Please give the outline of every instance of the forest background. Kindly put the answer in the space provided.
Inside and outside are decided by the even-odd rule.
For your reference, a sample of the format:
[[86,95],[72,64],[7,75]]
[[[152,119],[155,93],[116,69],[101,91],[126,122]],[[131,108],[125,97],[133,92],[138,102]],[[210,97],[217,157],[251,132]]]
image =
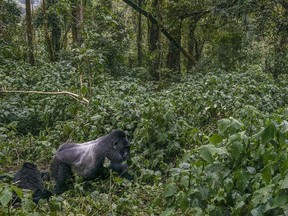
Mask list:
[[[126,131],[132,144],[129,168],[135,179],[131,183],[111,173],[109,179],[89,182],[89,187],[78,177],[73,188],[60,196],[52,196],[49,202],[42,201],[36,206],[31,199],[31,193],[24,193],[13,184],[4,181],[0,182],[0,193],[1,213],[9,215],[136,215],[288,215],[288,150],[288,0],[181,0],[177,1],[167,0],[81,0],[66,1],[62,0],[20,1],[25,7],[19,8],[14,1],[0,0],[0,173],[12,173],[19,169],[24,161],[35,162],[39,168],[49,170],[51,158],[60,144],[67,142],[85,142],[106,134],[117,128]],[[10,202],[14,191],[22,198],[22,207],[13,208]],[[52,190],[54,182],[45,182],[47,188]],[[36,7],[32,7],[37,2],[41,3]]]

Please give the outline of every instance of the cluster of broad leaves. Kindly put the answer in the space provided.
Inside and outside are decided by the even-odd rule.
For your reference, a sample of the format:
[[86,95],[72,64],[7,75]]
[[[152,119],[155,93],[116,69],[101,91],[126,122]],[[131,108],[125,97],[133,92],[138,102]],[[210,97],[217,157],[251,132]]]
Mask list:
[[[276,81],[256,68],[241,72],[226,73],[219,71],[191,75],[181,82],[169,84],[146,82],[126,76],[119,78],[102,75],[96,76],[92,86],[86,85],[85,79],[80,92],[79,75],[73,65],[55,64],[45,64],[41,67],[30,67],[19,64],[0,67],[0,76],[5,90],[64,91],[69,91],[81,94],[91,102],[87,105],[63,95],[19,94],[2,94],[0,98],[0,153],[1,173],[18,168],[23,161],[33,161],[40,167],[48,167],[54,152],[62,142],[82,142],[94,139],[116,128],[124,129],[132,142],[131,157],[128,162],[135,179],[132,183],[110,174],[110,179],[84,183],[77,177],[75,187],[60,196],[53,196],[49,202],[42,201],[37,207],[31,201],[31,194],[23,195],[16,186],[0,182],[0,202],[4,213],[17,213],[23,215],[50,212],[50,213],[101,214],[149,215],[153,214],[172,215],[186,214],[201,215],[205,214],[216,215],[232,214],[237,215],[287,214],[288,202],[287,197],[288,179],[287,164],[288,116],[287,77]],[[21,208],[12,208],[9,202],[14,190],[24,202]],[[49,182],[46,186],[52,190],[53,183]]]

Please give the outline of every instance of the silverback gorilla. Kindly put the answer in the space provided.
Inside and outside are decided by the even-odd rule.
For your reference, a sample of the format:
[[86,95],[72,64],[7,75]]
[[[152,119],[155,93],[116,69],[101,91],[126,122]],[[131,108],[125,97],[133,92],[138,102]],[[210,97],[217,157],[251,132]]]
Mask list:
[[[32,190],[33,192],[33,202],[38,203],[40,199],[49,199],[49,198],[52,194],[52,193],[44,188],[42,180],[42,175],[35,164],[27,162],[25,162],[22,167],[15,175],[12,182],[16,182],[19,188],[28,189]],[[20,201],[18,197],[15,202],[16,202]]]
[[86,180],[94,179],[98,176],[101,176],[104,167],[103,166],[106,157],[111,163],[110,168],[114,171],[120,176],[129,179],[127,180],[132,180],[133,177],[127,172],[128,167],[127,164],[122,164],[122,162],[126,160],[129,154],[130,148],[130,143],[127,139],[125,132],[118,130],[113,130],[110,134],[101,137],[95,140],[87,142],[80,144],[70,143],[72,144],[64,144],[59,147],[52,161],[51,166],[52,177],[54,178],[56,183],[55,190],[56,194],[60,194],[67,189],[67,184],[70,179],[73,175],[75,173],[81,176]]

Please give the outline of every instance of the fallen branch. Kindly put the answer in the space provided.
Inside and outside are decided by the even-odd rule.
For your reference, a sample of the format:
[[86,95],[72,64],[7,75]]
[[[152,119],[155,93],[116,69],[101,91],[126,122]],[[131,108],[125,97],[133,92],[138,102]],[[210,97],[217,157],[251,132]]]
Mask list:
[[41,94],[54,95],[58,95],[62,94],[67,95],[80,102],[83,103],[89,104],[89,100],[88,100],[85,98],[81,97],[78,95],[74,93],[66,91],[56,92],[51,92],[35,91],[25,91],[9,90],[0,90],[0,93],[18,93],[23,94],[21,93],[28,94]]

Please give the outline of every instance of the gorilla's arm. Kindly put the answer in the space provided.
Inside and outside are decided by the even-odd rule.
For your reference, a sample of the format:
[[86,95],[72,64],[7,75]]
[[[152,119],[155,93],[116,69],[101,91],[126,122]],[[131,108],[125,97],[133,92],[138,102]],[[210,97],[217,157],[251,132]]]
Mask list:
[[128,173],[128,165],[126,164],[122,164],[124,160],[122,156],[118,151],[114,150],[111,149],[109,153],[108,155],[107,153],[107,157],[111,162],[110,168],[120,176],[129,179],[127,180],[131,180],[134,178],[129,174]]

